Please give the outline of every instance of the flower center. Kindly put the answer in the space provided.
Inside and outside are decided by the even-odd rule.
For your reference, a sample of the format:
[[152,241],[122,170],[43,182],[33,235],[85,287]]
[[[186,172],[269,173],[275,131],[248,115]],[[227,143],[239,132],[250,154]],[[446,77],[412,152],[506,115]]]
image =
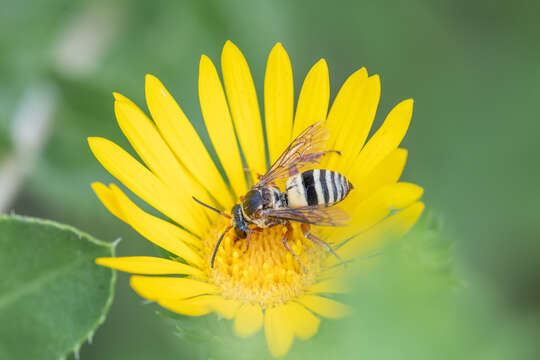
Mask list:
[[247,240],[238,238],[232,230],[227,233],[223,239],[215,259],[214,267],[210,268],[210,260],[218,238],[228,224],[221,220],[216,222],[204,239],[202,252],[206,263],[209,279],[222,289],[222,295],[228,299],[232,299],[245,303],[259,304],[263,308],[274,306],[286,302],[290,299],[300,296],[316,279],[323,261],[327,255],[325,250],[305,238],[297,224],[293,224],[293,233],[289,238],[288,243],[301,262],[303,269],[283,244],[283,239],[286,232],[285,226],[279,225],[252,233],[249,248],[247,248]]

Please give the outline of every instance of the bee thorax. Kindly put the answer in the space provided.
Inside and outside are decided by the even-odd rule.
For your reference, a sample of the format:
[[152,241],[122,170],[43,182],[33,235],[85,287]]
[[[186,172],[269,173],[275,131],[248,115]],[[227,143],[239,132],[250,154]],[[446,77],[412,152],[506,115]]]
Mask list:
[[287,197],[286,193],[281,192],[280,190],[273,187],[262,188],[263,208],[267,209],[270,208],[276,209],[280,208],[287,207],[288,203],[287,202]]

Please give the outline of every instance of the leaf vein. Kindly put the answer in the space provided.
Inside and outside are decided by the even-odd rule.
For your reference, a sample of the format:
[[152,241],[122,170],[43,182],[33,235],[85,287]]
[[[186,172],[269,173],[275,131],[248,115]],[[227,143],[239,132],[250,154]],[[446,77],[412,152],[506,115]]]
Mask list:
[[38,290],[57,278],[65,272],[74,268],[82,262],[82,259],[78,259],[61,267],[51,271],[43,273],[39,276],[21,286],[0,295],[0,311],[21,298],[34,292],[38,291]]

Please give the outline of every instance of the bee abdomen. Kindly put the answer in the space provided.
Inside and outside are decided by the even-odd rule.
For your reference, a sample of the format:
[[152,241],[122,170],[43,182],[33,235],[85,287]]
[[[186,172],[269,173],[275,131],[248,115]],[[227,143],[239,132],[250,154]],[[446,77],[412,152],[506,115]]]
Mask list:
[[342,175],[333,171],[321,169],[316,169],[303,172],[289,178],[286,183],[286,190],[288,198],[288,206],[292,208],[298,207],[318,205],[324,205],[329,206],[339,202],[344,199],[353,187],[351,183]]

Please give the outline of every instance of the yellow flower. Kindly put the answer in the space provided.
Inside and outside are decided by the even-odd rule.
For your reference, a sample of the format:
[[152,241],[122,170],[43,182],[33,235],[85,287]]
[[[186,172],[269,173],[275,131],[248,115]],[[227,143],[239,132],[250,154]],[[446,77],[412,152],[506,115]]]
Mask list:
[[[147,257],[98,258],[97,264],[136,274],[131,277],[131,286],[139,295],[177,313],[198,317],[214,311],[226,319],[233,319],[236,335],[247,338],[263,328],[270,351],[276,358],[287,353],[295,337],[307,340],[317,332],[321,318],[339,318],[350,312],[349,307],[324,295],[347,292],[342,280],[347,272],[354,271],[362,262],[353,262],[345,267],[326,251],[304,238],[296,225],[290,244],[304,266],[303,270],[283,245],[284,226],[279,225],[254,234],[248,250],[245,241],[236,239],[233,230],[226,235],[218,252],[214,267],[210,267],[210,258],[219,236],[228,224],[228,220],[194,202],[192,195],[227,213],[256,179],[256,173],[264,174],[267,168],[264,132],[256,92],[246,60],[234,44],[226,42],[221,59],[224,89],[214,65],[208,57],[202,56],[199,69],[199,96],[202,113],[210,138],[226,176],[222,176],[187,117],[160,81],[152,75],[147,75],[145,90],[147,105],[153,121],[132,102],[120,94],[115,94],[115,114],[121,129],[145,165],[141,164],[117,145],[103,138],[88,138],[91,150],[102,165],[125,186],[164,215],[169,221],[140,210],[118,186],[95,183],[91,186],[107,209],[153,243],[173,254],[170,259]],[[330,94],[328,69],[325,60],[318,61],[306,76],[294,112],[294,93],[291,63],[282,45],[278,43],[269,54],[264,83],[264,111],[269,161],[274,161],[293,139],[311,124],[323,120],[330,133],[326,148],[342,151],[342,155],[328,155],[315,167],[339,171],[356,187],[340,205],[352,218],[350,225],[339,228],[316,228],[318,235],[333,246],[345,262],[379,248],[382,235],[405,233],[416,221],[425,206],[418,200],[423,190],[416,185],[398,181],[405,165],[407,151],[398,147],[406,133],[412,114],[413,100],[404,100],[392,109],[384,123],[366,143],[374,118],[380,95],[380,83],[378,75],[368,76],[365,68],[358,70],[345,81],[328,113]]]

